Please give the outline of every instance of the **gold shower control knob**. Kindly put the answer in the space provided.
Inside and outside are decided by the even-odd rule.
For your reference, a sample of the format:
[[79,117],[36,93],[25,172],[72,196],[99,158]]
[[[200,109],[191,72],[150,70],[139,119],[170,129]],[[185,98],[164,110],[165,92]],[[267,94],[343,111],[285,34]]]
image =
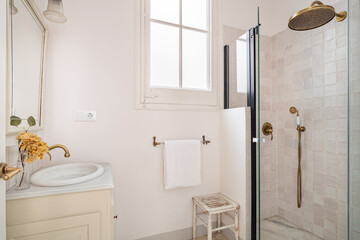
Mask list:
[[267,136],[271,135],[271,140],[273,140],[273,128],[271,123],[267,122],[265,122],[262,127],[262,131],[265,136]]
[[19,168],[7,167],[9,166],[5,163],[0,163],[0,179],[1,177],[4,181],[8,181],[9,180],[21,171],[21,169]]

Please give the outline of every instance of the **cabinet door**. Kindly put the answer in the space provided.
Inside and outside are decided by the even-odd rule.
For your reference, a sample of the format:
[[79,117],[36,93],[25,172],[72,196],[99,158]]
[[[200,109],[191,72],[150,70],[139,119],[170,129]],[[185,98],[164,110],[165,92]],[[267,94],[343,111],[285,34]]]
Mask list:
[[92,213],[89,214],[49,220],[45,221],[30,223],[16,225],[7,227],[7,239],[10,240],[77,240],[100,240],[100,213]]

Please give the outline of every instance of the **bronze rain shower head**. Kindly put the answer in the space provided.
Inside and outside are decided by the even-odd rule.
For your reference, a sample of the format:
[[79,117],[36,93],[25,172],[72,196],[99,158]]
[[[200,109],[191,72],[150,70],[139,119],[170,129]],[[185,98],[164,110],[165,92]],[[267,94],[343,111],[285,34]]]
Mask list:
[[292,16],[289,20],[288,27],[293,30],[298,31],[302,31],[314,29],[323,26],[329,22],[335,17],[338,22],[343,21],[347,16],[347,12],[343,11],[339,13],[336,13],[334,7],[328,5],[324,5],[321,1],[314,1],[309,7],[299,11]]

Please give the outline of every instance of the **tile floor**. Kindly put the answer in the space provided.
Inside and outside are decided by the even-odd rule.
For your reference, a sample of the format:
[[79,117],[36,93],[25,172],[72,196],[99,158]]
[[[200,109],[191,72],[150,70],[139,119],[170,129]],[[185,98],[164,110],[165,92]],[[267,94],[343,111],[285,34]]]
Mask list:
[[[261,220],[261,240],[322,240],[322,239],[305,230],[302,229],[280,217],[276,216]],[[214,234],[212,240],[229,240],[222,234]],[[207,236],[197,237],[196,240],[207,240]]]
[[278,216],[274,216],[266,219],[261,220],[261,240],[322,240],[322,239],[305,230],[303,230],[291,223]]
[[[211,239],[216,240],[229,240],[222,234],[221,234],[215,233],[217,234],[213,234],[213,238]],[[201,237],[197,237],[196,240],[207,240],[207,236],[203,236]]]

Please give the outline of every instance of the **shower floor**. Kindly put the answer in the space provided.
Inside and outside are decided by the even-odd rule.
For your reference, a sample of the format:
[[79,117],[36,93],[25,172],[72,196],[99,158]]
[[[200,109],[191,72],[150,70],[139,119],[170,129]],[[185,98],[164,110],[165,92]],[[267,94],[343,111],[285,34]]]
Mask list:
[[322,239],[305,230],[302,229],[280,217],[276,216],[265,219],[261,220],[261,240],[322,240]]
[[[323,240],[320,238],[307,231],[300,228],[288,221],[278,216],[274,216],[266,219],[261,220],[261,240]],[[215,240],[228,240],[223,234],[219,234],[215,233],[212,239]],[[207,236],[203,236],[201,237],[197,237],[196,240],[207,240]]]

